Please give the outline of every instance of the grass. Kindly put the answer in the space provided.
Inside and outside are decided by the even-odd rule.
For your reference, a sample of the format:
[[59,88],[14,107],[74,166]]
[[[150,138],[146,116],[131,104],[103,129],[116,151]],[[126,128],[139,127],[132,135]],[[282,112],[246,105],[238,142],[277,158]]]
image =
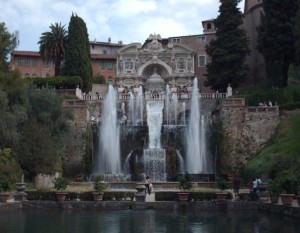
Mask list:
[[260,175],[269,178],[273,178],[280,174],[285,170],[294,171],[300,173],[299,166],[300,168],[300,114],[298,115],[290,116],[283,120],[280,124],[275,135],[266,146],[255,156],[246,164],[243,170],[243,174],[244,178],[250,179],[256,175]]

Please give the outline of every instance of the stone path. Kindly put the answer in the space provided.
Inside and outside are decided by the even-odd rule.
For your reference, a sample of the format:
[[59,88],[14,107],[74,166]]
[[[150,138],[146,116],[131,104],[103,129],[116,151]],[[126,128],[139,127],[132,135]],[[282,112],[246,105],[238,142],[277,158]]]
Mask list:
[[150,195],[146,194],[146,202],[155,202],[155,194],[153,191]]

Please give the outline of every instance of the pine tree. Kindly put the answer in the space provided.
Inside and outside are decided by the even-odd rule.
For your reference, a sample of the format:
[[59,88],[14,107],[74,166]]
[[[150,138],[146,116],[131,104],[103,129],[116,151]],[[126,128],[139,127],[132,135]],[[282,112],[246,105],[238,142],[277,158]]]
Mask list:
[[83,81],[83,85],[82,90],[85,91],[90,91],[92,88],[92,69],[91,62],[90,47],[86,25],[84,21],[79,16],[72,14],[69,25],[68,30],[69,36],[65,56],[65,60],[62,71],[62,75],[72,76],[79,75]]
[[297,0],[264,0],[263,5],[264,13],[261,17],[261,24],[258,28],[258,49],[263,55],[265,59],[267,76],[271,80],[273,85],[284,87],[288,85],[288,72],[290,64],[294,62],[295,56],[295,39],[294,35],[295,17],[297,9]]
[[221,4],[219,10],[219,16],[215,19],[214,24],[217,29],[216,34],[216,39],[209,43],[206,49],[207,54],[210,56],[211,62],[207,64],[207,80],[205,83],[206,86],[211,86],[212,89],[220,91],[225,91],[229,83],[234,88],[238,87],[245,79],[247,74],[248,68],[245,62],[247,56],[250,52],[248,45],[249,45],[249,41],[244,30],[241,27],[243,20],[243,16],[241,12],[237,7],[238,3],[242,0],[220,0]]

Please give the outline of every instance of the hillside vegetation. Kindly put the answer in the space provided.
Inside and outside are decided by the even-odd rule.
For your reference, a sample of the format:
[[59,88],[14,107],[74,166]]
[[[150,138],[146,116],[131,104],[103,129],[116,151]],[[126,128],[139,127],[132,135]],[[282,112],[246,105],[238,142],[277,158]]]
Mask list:
[[266,181],[270,181],[277,184],[280,192],[295,193],[297,192],[297,188],[300,184],[300,115],[300,111],[298,114],[289,116],[283,119],[279,125],[277,131],[273,137],[263,149],[247,163],[243,170],[243,177],[248,180],[251,180],[254,176],[259,175]]

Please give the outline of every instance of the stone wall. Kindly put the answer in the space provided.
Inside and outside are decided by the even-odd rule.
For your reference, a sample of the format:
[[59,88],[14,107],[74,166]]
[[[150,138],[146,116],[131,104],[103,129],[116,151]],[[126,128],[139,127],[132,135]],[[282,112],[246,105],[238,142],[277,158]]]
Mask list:
[[250,158],[272,137],[280,121],[279,114],[279,109],[277,106],[273,107],[249,107],[245,105],[245,101],[242,99],[235,99],[224,99],[221,106],[220,119],[223,125],[224,141],[223,141],[224,149],[223,154],[219,155],[221,158],[220,162],[221,166],[221,172],[229,174],[238,173],[240,169],[247,161]]

